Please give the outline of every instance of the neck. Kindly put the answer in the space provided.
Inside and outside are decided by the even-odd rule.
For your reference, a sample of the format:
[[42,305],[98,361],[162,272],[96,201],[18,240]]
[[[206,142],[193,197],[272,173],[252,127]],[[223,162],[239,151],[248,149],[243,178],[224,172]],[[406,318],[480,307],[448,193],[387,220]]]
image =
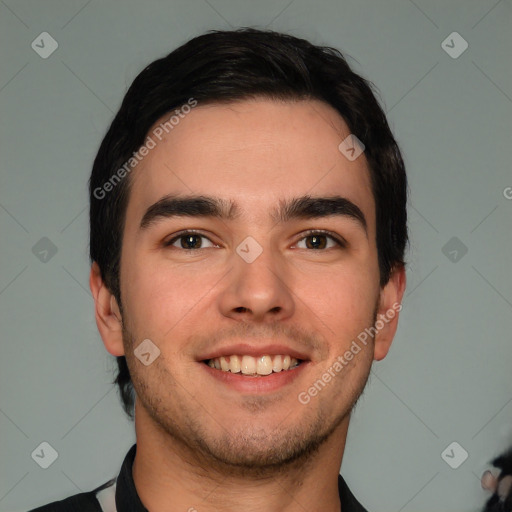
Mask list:
[[209,511],[235,512],[241,509],[247,512],[300,512],[320,509],[325,512],[340,512],[341,507],[338,490],[338,476],[347,435],[349,414],[319,448],[305,459],[295,461],[285,467],[267,468],[258,472],[242,472],[233,468],[223,468],[214,460],[208,461],[204,455],[198,455],[167,434],[152,421],[141,407],[136,413],[135,422],[137,441],[137,449],[132,471],[136,490],[144,506],[152,512]]

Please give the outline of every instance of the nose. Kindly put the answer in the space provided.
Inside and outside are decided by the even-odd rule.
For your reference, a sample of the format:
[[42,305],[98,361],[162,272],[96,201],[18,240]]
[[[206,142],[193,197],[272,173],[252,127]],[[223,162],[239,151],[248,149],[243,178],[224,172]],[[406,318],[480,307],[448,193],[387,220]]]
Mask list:
[[228,282],[220,297],[220,307],[223,314],[236,320],[271,321],[283,320],[293,315],[295,308],[294,296],[290,287],[290,273],[285,261],[277,255],[272,253],[271,247],[266,246],[256,259],[252,261],[243,259],[238,253],[233,253],[233,270],[227,275]]

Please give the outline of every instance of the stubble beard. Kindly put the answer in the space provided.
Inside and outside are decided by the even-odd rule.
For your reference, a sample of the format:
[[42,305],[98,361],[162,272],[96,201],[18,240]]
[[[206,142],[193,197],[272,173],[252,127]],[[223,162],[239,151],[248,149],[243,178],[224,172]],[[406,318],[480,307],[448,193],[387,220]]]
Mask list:
[[[225,476],[259,478],[273,478],[297,468],[303,470],[312,462],[322,445],[326,443],[353,409],[363,392],[367,382],[371,363],[364,375],[360,375],[357,382],[350,382],[350,399],[333,418],[332,410],[337,404],[323,402],[314,416],[307,416],[303,422],[281,429],[277,427],[270,431],[263,426],[256,428],[252,422],[240,428],[229,430],[220,426],[217,420],[218,433],[212,433],[198,415],[194,415],[190,407],[191,396],[164,366],[155,365],[153,369],[154,373],[149,382],[141,375],[154,365],[142,368],[133,355],[136,339],[123,320],[123,341],[128,364],[136,396],[136,414],[142,407],[164,439],[170,440],[180,456],[200,470],[202,467],[210,476],[212,471]],[[244,400],[243,408],[255,414],[260,410],[264,410],[271,400],[265,397]],[[210,424],[216,420],[199,405],[198,409]],[[174,390],[167,395],[159,394],[157,389]],[[373,326],[377,318],[377,306],[373,315]],[[297,408],[309,407],[297,401]]]

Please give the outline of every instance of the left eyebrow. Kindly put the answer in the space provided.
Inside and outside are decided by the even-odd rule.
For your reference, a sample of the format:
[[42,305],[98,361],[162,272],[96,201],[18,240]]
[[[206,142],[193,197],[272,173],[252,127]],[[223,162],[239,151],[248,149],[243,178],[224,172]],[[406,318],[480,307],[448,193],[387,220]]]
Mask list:
[[[142,217],[139,230],[147,229],[161,219],[184,216],[189,217],[212,217],[227,220],[235,220],[241,216],[240,205],[233,201],[215,197],[201,195],[197,196],[166,195],[148,208]],[[279,206],[270,211],[270,218],[275,222],[286,222],[293,219],[311,219],[338,216],[348,218],[355,221],[364,231],[368,238],[366,218],[360,208],[351,201],[338,195],[326,197],[318,197],[306,195],[304,196],[279,201]]]

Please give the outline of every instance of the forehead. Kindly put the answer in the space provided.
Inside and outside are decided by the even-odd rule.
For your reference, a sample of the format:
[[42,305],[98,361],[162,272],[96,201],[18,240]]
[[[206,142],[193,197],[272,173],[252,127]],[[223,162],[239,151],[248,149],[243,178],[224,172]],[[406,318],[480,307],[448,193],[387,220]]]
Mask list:
[[127,214],[127,226],[133,222],[138,222],[147,208],[167,194],[208,195],[236,201],[239,205],[242,216],[253,222],[263,222],[265,212],[280,200],[305,195],[341,195],[356,203],[368,219],[370,229],[373,222],[374,206],[369,173],[364,153],[354,161],[349,161],[338,149],[339,144],[350,134],[350,130],[340,115],[329,105],[317,100],[288,101],[284,102],[265,99],[251,99],[224,104],[199,105],[167,124],[167,129],[161,128],[171,115],[164,115],[147,133],[155,145],[137,166],[132,175],[132,184]]

